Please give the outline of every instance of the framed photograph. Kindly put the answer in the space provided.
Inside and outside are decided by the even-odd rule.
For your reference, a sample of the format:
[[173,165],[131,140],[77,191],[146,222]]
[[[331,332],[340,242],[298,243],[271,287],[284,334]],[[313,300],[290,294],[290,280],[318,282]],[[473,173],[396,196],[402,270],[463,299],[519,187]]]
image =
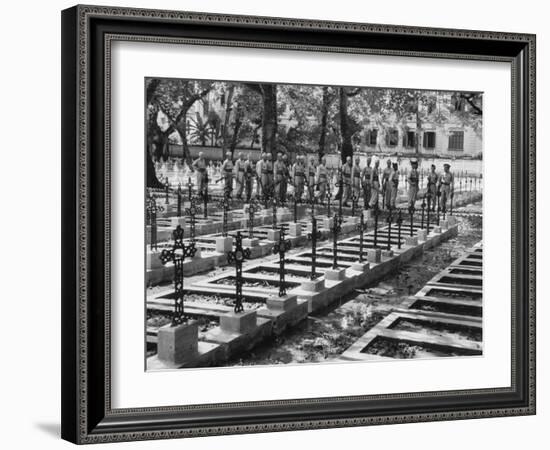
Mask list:
[[62,12],[62,437],[77,444],[535,414],[535,35],[91,6],[76,6]]

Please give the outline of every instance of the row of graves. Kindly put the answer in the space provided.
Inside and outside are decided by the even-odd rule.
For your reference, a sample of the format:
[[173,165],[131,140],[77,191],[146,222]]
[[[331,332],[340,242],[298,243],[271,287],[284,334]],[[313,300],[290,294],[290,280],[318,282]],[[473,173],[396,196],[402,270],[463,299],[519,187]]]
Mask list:
[[[384,210],[377,208],[362,211],[354,202],[351,208],[330,204],[318,205],[314,199],[305,205],[293,200],[291,207],[281,206],[271,196],[262,204],[252,201],[241,210],[233,210],[227,194],[216,203],[204,198],[202,208],[209,208],[211,216],[203,216],[203,222],[199,222],[199,200],[189,185],[187,202],[177,197],[174,214],[168,194],[164,199],[168,207],[157,220],[161,223],[150,222],[148,226],[147,274],[150,285],[172,280],[174,286],[155,290],[147,298],[147,343],[155,348],[147,359],[147,368],[154,370],[171,368],[221,365],[236,358],[239,354],[299,323],[312,312],[319,311],[358,288],[375,282],[424,251],[457,234],[458,224],[451,210],[433,212],[424,199],[420,208]],[[235,268],[223,274],[208,276],[184,286],[184,277],[227,264]],[[150,196],[148,210],[158,215],[158,197]],[[159,238],[161,227],[171,229],[171,239]],[[273,253],[273,258],[263,258],[261,263],[254,263],[253,259]],[[205,227],[209,232],[213,226],[217,232],[206,234]]]
[[[317,199],[313,194],[296,200],[291,193],[285,203],[271,195],[245,203],[232,200],[230,192],[224,191],[220,194],[210,194],[208,184],[203,192],[196,192],[194,182],[189,178],[185,188],[180,185],[173,191],[168,183],[164,190],[151,190],[147,200],[147,284],[151,286],[171,280],[173,269],[162,264],[159,258],[163,245],[170,241],[175,227],[181,226],[187,239],[195,243],[197,250],[195,257],[184,262],[184,272],[186,276],[227,265],[227,253],[231,250],[236,234],[240,231],[244,240],[243,245],[251,249],[252,258],[262,257],[269,254],[277,238],[279,225],[285,227],[293,247],[307,244],[307,238],[301,229],[316,212],[322,211],[318,228],[325,233],[330,233],[330,220],[336,209],[340,218],[344,215],[354,217],[359,216],[363,206],[360,198],[352,197],[351,207],[343,207],[341,195],[339,200]],[[460,209],[481,199],[483,191],[463,189],[459,184],[450,203],[450,211],[454,211],[454,215],[462,215]],[[435,218],[443,214],[439,204],[439,198],[431,200],[426,190],[421,190],[416,208]],[[405,192],[399,196],[396,203],[396,210],[407,209],[408,199]],[[381,206],[387,213],[388,208],[381,195]],[[333,198],[330,190],[328,198]]]
[[450,265],[435,276],[415,295],[410,297],[361,337],[340,356],[339,361],[358,361],[438,357],[477,356],[482,354],[482,295],[483,247],[481,241],[468,250]]

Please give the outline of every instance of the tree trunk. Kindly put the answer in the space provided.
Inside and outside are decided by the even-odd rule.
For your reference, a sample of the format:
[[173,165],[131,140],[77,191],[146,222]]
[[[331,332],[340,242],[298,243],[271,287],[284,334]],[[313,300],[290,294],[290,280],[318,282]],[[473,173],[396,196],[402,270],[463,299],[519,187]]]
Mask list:
[[330,101],[330,97],[328,87],[324,85],[323,89],[323,93],[321,109],[321,121],[320,128],[319,147],[318,151],[319,157],[319,162],[325,153],[327,126],[328,114]]
[[176,130],[177,130],[182,142],[182,158],[191,169],[192,165],[192,160],[187,142],[186,117],[185,113],[182,118],[176,125]]
[[341,150],[341,157],[342,163],[345,163],[348,156],[353,158],[353,148],[351,136],[351,130],[349,125],[348,114],[348,97],[346,91],[344,87],[339,87],[339,103],[340,121],[341,143],[342,141]]
[[[239,139],[238,138],[239,132],[242,125],[242,117],[240,112],[237,112],[234,125],[233,133],[229,149],[233,158],[236,147]],[[224,154],[222,154],[222,159],[224,156]]]
[[[224,122],[223,126],[222,149],[222,155],[226,153],[228,138],[228,129],[230,121],[231,114],[232,108],[232,100],[234,92],[235,86],[232,84],[228,92],[226,103]],[[231,145],[235,139],[234,134],[231,141]]]
[[149,188],[164,188],[163,184],[158,180],[156,173],[155,167],[152,156],[152,150],[148,149],[146,157],[146,186]]
[[277,85],[267,84],[260,85],[262,92],[263,105],[262,124],[262,151],[272,155],[272,159],[275,159],[277,150],[276,147],[277,119],[277,98],[276,94],[277,90]]

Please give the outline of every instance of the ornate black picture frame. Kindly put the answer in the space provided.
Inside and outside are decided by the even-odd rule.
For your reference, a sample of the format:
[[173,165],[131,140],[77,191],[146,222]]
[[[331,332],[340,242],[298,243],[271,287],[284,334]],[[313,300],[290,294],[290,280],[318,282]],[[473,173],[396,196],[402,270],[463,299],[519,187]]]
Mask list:
[[[62,12],[62,358],[62,438],[77,443],[89,443],[321,428],[535,414],[535,35],[525,34],[242,16],[88,6],[76,6]],[[512,361],[511,386],[503,388],[384,395],[304,399],[159,408],[115,409],[111,408],[110,303],[110,45],[115,40],[285,49],[510,62],[512,69],[512,300]]]

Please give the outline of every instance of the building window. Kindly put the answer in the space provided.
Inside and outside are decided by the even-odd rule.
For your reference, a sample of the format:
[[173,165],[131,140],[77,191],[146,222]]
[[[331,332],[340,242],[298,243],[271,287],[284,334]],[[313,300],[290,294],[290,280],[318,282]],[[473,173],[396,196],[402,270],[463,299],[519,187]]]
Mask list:
[[404,134],[403,139],[403,143],[404,147],[408,148],[412,148],[416,147],[416,133],[413,131],[408,131]]
[[436,133],[434,132],[424,132],[423,141],[423,147],[427,149],[434,149],[435,147],[436,137]]
[[398,130],[395,128],[389,128],[386,134],[386,145],[389,146],[394,147],[398,145],[398,135],[399,137]]
[[376,129],[372,129],[367,131],[366,138],[366,145],[370,147],[373,147],[377,145],[377,136],[378,130]]
[[450,135],[449,136],[449,150],[463,150],[464,148],[464,132],[462,131],[452,131]]

